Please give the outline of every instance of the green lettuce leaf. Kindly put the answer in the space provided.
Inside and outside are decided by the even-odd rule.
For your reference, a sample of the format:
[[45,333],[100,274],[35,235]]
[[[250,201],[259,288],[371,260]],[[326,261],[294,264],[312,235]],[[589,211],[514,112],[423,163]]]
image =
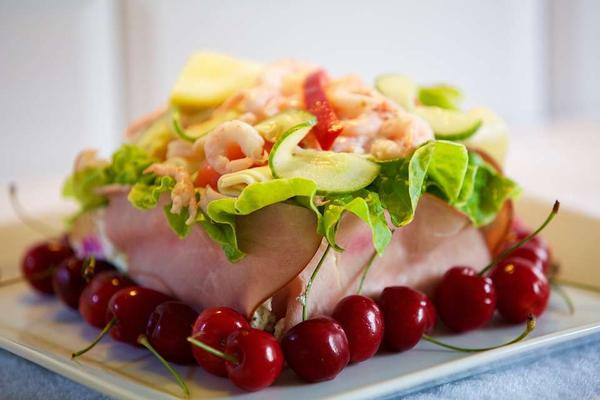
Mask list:
[[129,202],[138,209],[150,209],[156,207],[161,194],[167,192],[171,192],[176,182],[172,177],[164,176],[166,177],[158,177],[151,183],[136,183],[129,192],[128,197]]
[[97,189],[110,183],[110,175],[107,167],[90,167],[77,172],[70,176],[66,181],[63,187],[63,196],[73,198],[79,203],[81,208],[80,212],[88,211],[98,207],[104,206],[107,202],[106,197],[97,193]]
[[153,181],[157,178],[152,174],[143,174],[143,171],[150,165],[156,161],[143,150],[133,145],[122,145],[112,156],[112,161],[110,165],[105,167],[90,167],[74,173],[68,178],[63,187],[63,196],[73,198],[80,204],[81,208],[80,212],[85,212],[103,206],[107,204],[107,198],[103,195],[97,194],[97,189],[104,186],[112,184],[134,185],[139,182],[154,185]]
[[152,174],[144,174],[143,172],[147,167],[157,161],[136,145],[125,144],[118,149],[112,156],[112,163],[109,169],[112,183],[128,185],[132,185],[141,181],[148,182],[154,179]]
[[391,240],[392,234],[387,224],[383,207],[377,193],[364,189],[352,194],[341,195],[327,198],[328,202],[324,207],[322,218],[320,220],[319,229],[320,233],[324,235],[333,248],[339,251],[344,251],[336,242],[336,235],[338,226],[342,216],[346,212],[350,212],[354,214],[367,224],[371,228],[373,245],[380,256]]
[[460,195],[469,161],[468,153],[464,145],[452,142],[439,140],[428,142],[419,147],[408,158],[382,163],[380,174],[374,184],[383,205],[389,212],[393,223],[397,226],[404,226],[412,221],[419,199],[425,191],[429,191],[452,202],[457,201]]
[[182,239],[188,236],[192,229],[192,225],[185,224],[189,216],[189,212],[187,208],[182,209],[179,214],[172,213],[171,210],[172,204],[167,204],[163,209],[165,215],[171,229]]
[[[494,167],[484,161],[482,157],[477,153],[471,152],[469,155],[469,167],[470,171],[465,178],[465,185],[463,185],[463,191],[457,202],[451,203],[470,217],[475,226],[482,226],[492,222],[503,205],[506,200],[517,197],[520,193],[520,189],[515,182],[496,171]],[[470,190],[471,194],[467,195]]]
[[[289,179],[276,179],[269,181],[255,183],[245,188],[237,198],[226,198],[214,200],[208,204],[206,216],[202,215],[199,221],[204,228],[208,228],[207,233],[221,244],[229,260],[233,262],[242,258],[244,254],[239,248],[236,233],[236,217],[249,214],[260,209],[273,204],[297,198],[297,203],[311,209],[319,218],[320,214],[313,200],[316,193],[316,183],[311,180],[300,178],[291,178]],[[207,217],[216,225],[211,225],[203,218]]]

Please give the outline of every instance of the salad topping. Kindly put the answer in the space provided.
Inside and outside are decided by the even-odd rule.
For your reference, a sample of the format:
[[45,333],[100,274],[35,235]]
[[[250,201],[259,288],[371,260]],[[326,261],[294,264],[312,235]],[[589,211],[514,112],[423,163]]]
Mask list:
[[[182,72],[173,90],[169,107],[136,124],[128,133],[130,142],[116,151],[110,160],[100,160],[94,152],[86,151],[78,158],[74,172],[65,185],[63,192],[79,201],[83,213],[105,206],[109,200],[102,189],[112,184],[128,187],[130,204],[140,209],[156,208],[163,194],[172,200],[164,210],[171,228],[181,237],[186,237],[196,224],[220,244],[231,262],[245,256],[237,241],[236,218],[276,203],[287,202],[309,209],[317,219],[318,232],[337,250],[341,250],[335,238],[339,221],[345,212],[353,213],[370,226],[375,250],[381,254],[392,237],[388,219],[397,227],[411,223],[420,198],[426,193],[434,195],[466,215],[475,226],[481,227],[492,222],[507,200],[516,196],[519,190],[516,184],[463,142],[467,139],[476,146],[479,131],[498,132],[488,127],[487,122],[502,123],[488,115],[460,111],[459,104],[462,94],[452,86],[440,85],[420,88],[405,77],[387,74],[377,80],[377,89],[370,87],[354,76],[335,78],[313,65],[287,60],[263,66],[212,53],[200,53],[193,56]],[[501,134],[492,133],[488,142]]]

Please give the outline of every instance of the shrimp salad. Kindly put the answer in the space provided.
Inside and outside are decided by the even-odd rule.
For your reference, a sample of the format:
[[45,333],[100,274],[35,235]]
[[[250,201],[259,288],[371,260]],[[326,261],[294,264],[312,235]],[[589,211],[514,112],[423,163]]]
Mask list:
[[379,254],[384,252],[394,229],[411,223],[422,195],[431,194],[465,215],[476,228],[492,223],[507,201],[518,195],[519,187],[500,170],[508,142],[504,122],[490,110],[483,108],[462,109],[462,94],[457,88],[444,84],[423,86],[398,73],[381,75],[370,85],[356,75],[334,76],[320,66],[294,60],[285,60],[262,64],[204,51],[191,57],[174,85],[167,105],[132,123],[126,133],[126,142],[110,158],[102,159],[94,150],[85,150],[76,160],[74,170],[64,186],[64,194],[77,200],[81,207],[79,216],[101,209],[111,202],[110,189],[126,191],[132,207],[146,211],[161,205],[171,229],[183,240],[194,229],[203,229],[209,237],[220,245],[230,262],[235,262],[245,256],[244,249],[239,247],[236,233],[236,218],[278,203],[286,203],[309,209],[316,219],[317,232],[336,250],[343,250],[336,242],[336,230],[344,213],[353,213],[371,227],[373,246]]

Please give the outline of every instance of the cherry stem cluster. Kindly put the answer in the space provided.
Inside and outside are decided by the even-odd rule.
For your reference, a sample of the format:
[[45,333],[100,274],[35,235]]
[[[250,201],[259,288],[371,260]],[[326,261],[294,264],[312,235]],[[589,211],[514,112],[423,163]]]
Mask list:
[[438,340],[432,337],[427,335],[423,335],[423,339],[429,342],[442,347],[452,350],[460,352],[481,352],[495,349],[517,343],[525,338],[534,330],[536,325],[536,321],[533,315],[529,315],[526,324],[524,331],[518,336],[512,340],[503,344],[498,345],[489,347],[481,348],[465,348],[445,343]]
[[163,365],[174,378],[184,393],[185,397],[189,399],[190,395],[189,388],[179,373],[170,365],[168,361],[163,358],[154,348],[151,344],[148,339],[145,335],[140,335],[137,340],[138,343],[143,346],[151,352]]
[[98,335],[88,346],[83,349],[76,352],[72,353],[71,357],[74,358],[78,357],[86,353],[94,347],[98,343],[102,340],[102,339],[118,322],[117,318],[113,317],[106,325]]
[[86,259],[84,267],[82,270],[82,277],[86,280],[84,281],[89,282],[91,279],[93,277],[96,265],[96,259],[94,255],[92,255],[87,259]]
[[193,337],[187,337],[187,341],[200,348],[213,355],[226,361],[230,362],[234,364],[238,364],[239,360],[233,355],[225,353],[210,346],[200,341]]
[[361,294],[366,278],[367,275],[377,255],[377,251],[373,251],[373,252],[364,268],[359,284],[357,291],[357,294]]
[[10,182],[8,189],[9,193],[9,197],[11,204],[12,208],[20,221],[32,230],[46,237],[51,237],[55,236],[54,229],[42,222],[38,220],[32,218],[28,216],[21,204],[18,198],[17,189],[17,184],[14,182]]
[[518,242],[503,251],[497,256],[483,269],[479,273],[480,277],[484,275],[488,272],[507,256],[515,250],[520,247],[532,239],[536,236],[549,224],[559,211],[560,204],[558,200],[556,200],[551,211],[544,222],[534,231]]
[[310,277],[309,281],[308,281],[304,292],[301,296],[302,302],[302,321],[308,319],[308,298],[313,282],[317,275],[319,271],[331,248],[331,244],[327,244],[327,246],[318,263]]

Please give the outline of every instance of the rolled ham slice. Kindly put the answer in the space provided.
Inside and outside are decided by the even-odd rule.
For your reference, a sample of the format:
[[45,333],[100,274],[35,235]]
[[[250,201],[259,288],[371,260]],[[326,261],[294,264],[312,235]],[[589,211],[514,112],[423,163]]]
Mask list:
[[[490,261],[490,255],[484,235],[472,225],[466,216],[458,212],[442,201],[430,195],[425,195],[420,202],[416,211],[414,220],[405,227],[395,230],[391,242],[385,250],[383,256],[376,257],[366,277],[362,293],[375,299],[386,286],[400,285],[409,286],[429,294],[447,270],[453,266],[464,265],[481,268]],[[364,269],[373,254],[370,229],[360,220],[352,214],[346,214],[341,223],[337,237],[339,244],[346,250],[340,253],[330,252],[323,264],[316,279],[313,283],[308,301],[309,315],[329,315],[339,300],[347,295],[356,293]],[[278,317],[285,317],[285,328],[288,329],[302,320],[302,305],[297,299],[304,291],[306,284],[325,248],[325,244],[321,244],[319,251],[303,271],[289,284],[273,297],[273,309]]]
[[[89,216],[84,227],[75,226],[72,237],[76,240],[101,232],[126,262],[129,275],[139,283],[174,296],[198,309],[214,306],[230,306],[250,317],[264,301],[271,298],[272,310],[278,319],[285,318],[284,326],[289,328],[301,320],[302,306],[299,300],[308,280],[327,245],[316,232],[316,219],[310,210],[293,205],[281,203],[266,207],[250,215],[236,219],[239,243],[246,256],[238,263],[230,263],[219,246],[208,237],[201,227],[195,225],[187,239],[179,239],[168,225],[161,207],[169,202],[168,195],[162,198],[158,207],[147,211],[138,210],[129,204],[126,193],[115,191],[109,194],[109,205],[94,217],[96,228],[90,228]],[[468,265],[480,269],[491,259],[484,232],[472,226],[467,217],[434,196],[425,195],[419,203],[413,222],[395,231],[391,242],[382,256],[375,259],[365,282],[363,293],[375,297],[384,287],[392,285],[407,285],[429,293],[445,271],[455,265]],[[308,302],[309,315],[329,314],[343,296],[356,292],[362,272],[373,253],[370,228],[352,214],[346,214],[340,224],[337,239],[345,252],[330,251],[313,285]]]

